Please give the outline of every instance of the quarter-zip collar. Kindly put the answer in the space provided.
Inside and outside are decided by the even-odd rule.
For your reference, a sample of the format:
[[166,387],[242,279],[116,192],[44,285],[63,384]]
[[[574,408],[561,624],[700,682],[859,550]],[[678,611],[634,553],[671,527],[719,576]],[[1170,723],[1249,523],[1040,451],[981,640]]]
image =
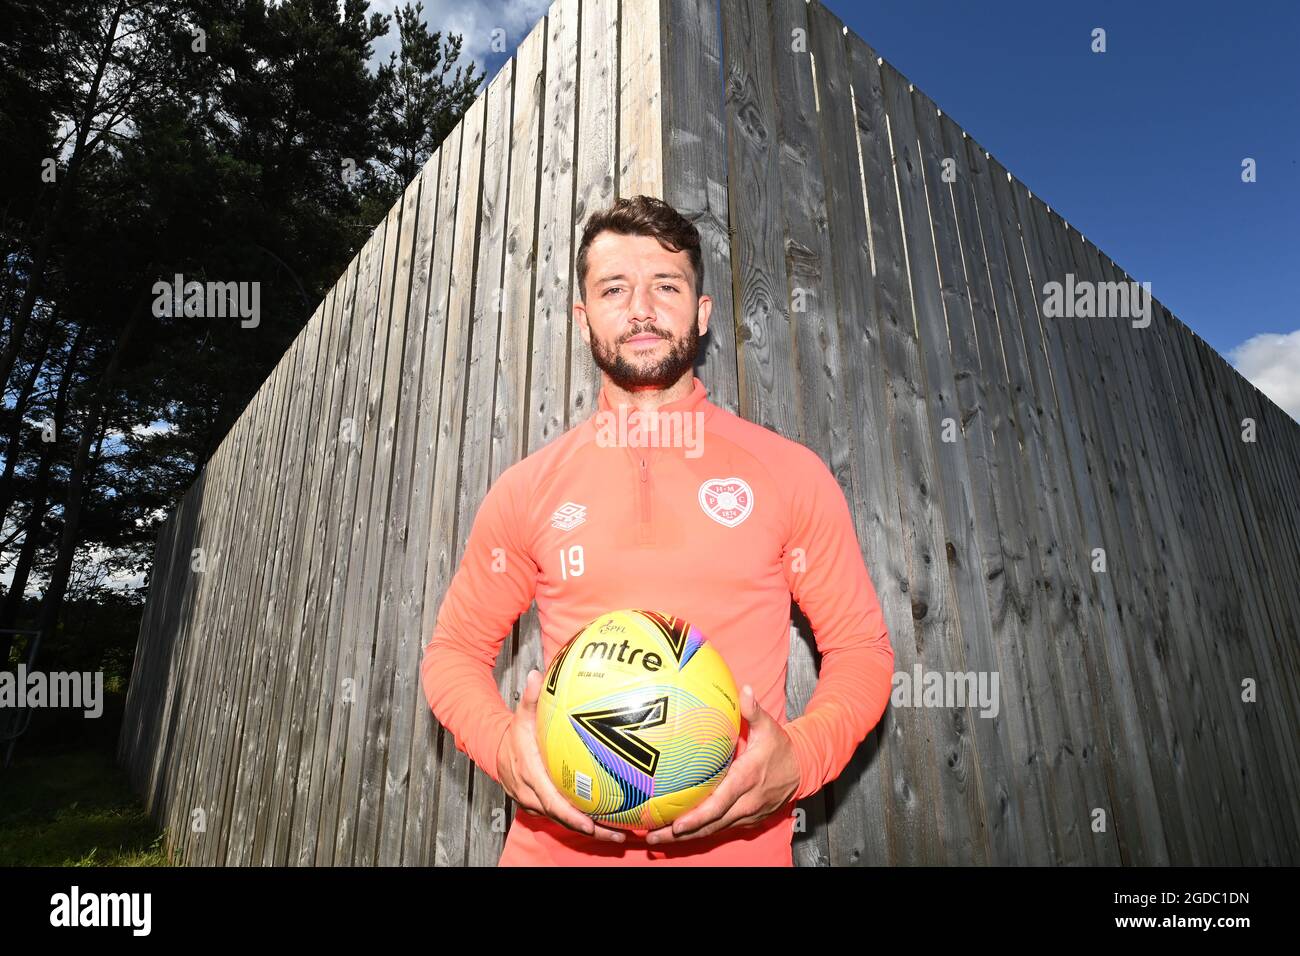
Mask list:
[[[680,413],[683,420],[686,416],[702,415],[700,423],[706,426],[716,408],[707,398],[707,389],[698,376],[693,376],[691,391],[683,398],[658,406],[654,411],[661,415]],[[611,404],[607,382],[603,383],[598,393],[598,408],[588,421],[593,430],[599,431],[604,427],[614,431],[626,427],[630,433],[633,420],[632,415],[639,410],[629,404],[622,406],[622,415],[619,415],[619,407]],[[643,441],[627,447],[628,455],[636,462],[646,461],[651,464],[660,456],[664,446]],[[681,425],[681,419],[677,419],[676,425]]]
[[[638,522],[636,540],[639,547],[652,547],[656,539],[653,500],[655,492],[654,467],[663,450],[661,445],[639,443],[625,446],[625,453],[633,469],[632,490],[637,503]],[[659,406],[654,410],[660,414],[680,413],[682,419],[698,415],[701,426],[706,425],[715,407],[707,398],[707,390],[698,376],[693,376],[693,387],[689,394],[678,400]],[[623,427],[619,422],[609,422],[609,415],[618,416],[619,409],[611,403],[606,385],[602,384],[598,398],[598,408],[589,420],[590,426],[599,433],[602,427],[617,429]],[[624,414],[630,417],[635,408],[629,405],[624,407]]]
[[[659,406],[656,410],[662,413],[677,411],[704,411],[706,415],[710,414],[713,406],[707,399],[707,390],[698,376],[693,376],[693,389],[681,399]],[[615,408],[610,401],[608,391],[608,383],[603,383],[598,394],[598,411],[611,411]]]

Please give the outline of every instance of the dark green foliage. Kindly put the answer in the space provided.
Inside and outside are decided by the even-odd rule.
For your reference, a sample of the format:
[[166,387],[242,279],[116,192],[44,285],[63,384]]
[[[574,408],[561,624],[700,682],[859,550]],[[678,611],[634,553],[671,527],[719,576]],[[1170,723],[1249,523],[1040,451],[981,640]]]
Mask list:
[[[12,592],[0,600],[0,627],[44,627],[44,658],[106,655],[121,667],[133,648],[142,591],[121,590],[121,583],[148,573],[157,524],[175,504],[384,213],[475,98],[482,76],[457,64],[462,38],[432,31],[409,5],[397,14],[400,49],[373,73],[368,62],[393,19],[370,11],[366,0],[145,0],[72,0],[61,4],[0,0],[0,336],[0,376],[6,386],[0,412],[0,568],[15,574]],[[258,283],[258,319],[155,315],[155,282],[188,281]],[[0,633],[0,667],[9,659],[10,638]]]

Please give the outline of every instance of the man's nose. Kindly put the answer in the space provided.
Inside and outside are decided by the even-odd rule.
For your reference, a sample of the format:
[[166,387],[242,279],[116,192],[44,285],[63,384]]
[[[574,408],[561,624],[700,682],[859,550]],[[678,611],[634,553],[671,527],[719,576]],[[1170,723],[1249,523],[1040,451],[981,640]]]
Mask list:
[[649,289],[638,285],[633,285],[629,305],[628,319],[632,321],[653,321],[656,316]]

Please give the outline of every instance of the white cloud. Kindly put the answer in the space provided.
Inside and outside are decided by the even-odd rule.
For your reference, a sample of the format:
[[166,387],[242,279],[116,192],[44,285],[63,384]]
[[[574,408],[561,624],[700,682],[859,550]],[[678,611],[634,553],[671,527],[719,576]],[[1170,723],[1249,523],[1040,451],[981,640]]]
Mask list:
[[[458,65],[465,68],[470,60],[478,64],[480,73],[489,57],[511,56],[527,34],[549,9],[551,0],[487,0],[477,3],[454,2],[450,0],[423,0],[422,17],[432,32],[442,32],[444,45],[448,34],[460,34],[463,38]],[[373,45],[374,55],[370,64],[372,69],[387,61],[390,53],[398,50],[399,40],[395,12],[404,0],[373,0],[369,11],[392,16],[388,35],[380,38]],[[493,50],[493,30],[504,30],[504,50]]]
[[1294,419],[1300,422],[1300,329],[1287,334],[1263,333],[1254,336],[1229,351],[1227,358],[1240,373]]

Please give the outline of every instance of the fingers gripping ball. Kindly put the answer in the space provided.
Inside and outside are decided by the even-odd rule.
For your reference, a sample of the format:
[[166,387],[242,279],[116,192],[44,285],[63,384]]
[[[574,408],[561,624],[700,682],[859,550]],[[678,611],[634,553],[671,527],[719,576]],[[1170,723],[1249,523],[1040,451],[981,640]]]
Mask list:
[[724,660],[698,629],[682,619],[654,611],[628,609],[606,613],[589,624],[557,652],[547,669],[537,707],[536,727],[539,748],[553,783],[572,804],[602,825],[630,830],[646,830],[664,826],[703,801],[719,784],[736,753],[741,723],[738,689]]

